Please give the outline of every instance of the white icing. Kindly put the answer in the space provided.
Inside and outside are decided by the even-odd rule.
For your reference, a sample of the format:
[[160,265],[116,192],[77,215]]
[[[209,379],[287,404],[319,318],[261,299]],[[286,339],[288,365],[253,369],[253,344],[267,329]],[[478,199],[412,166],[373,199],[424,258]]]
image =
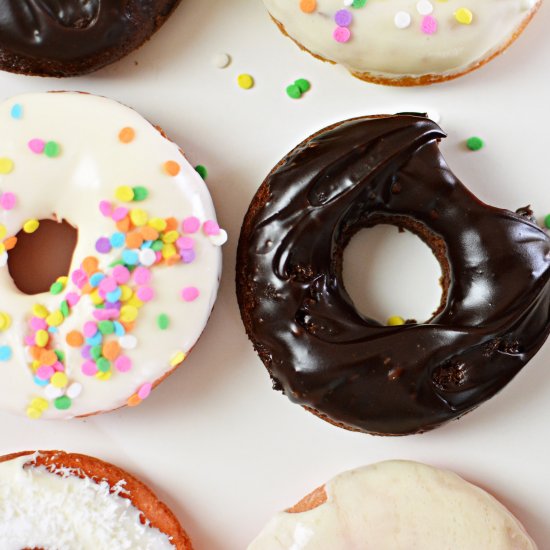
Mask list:
[[81,479],[68,470],[59,470],[55,474],[43,467],[23,466],[33,460],[32,454],[0,463],[0,540],[2,550],[17,550],[38,547],[48,550],[91,550],[106,549],[129,550],[170,550],[174,548],[167,535],[148,524],[142,524],[140,520],[141,513],[128,499],[121,496],[125,494],[123,481],[111,489],[106,481],[97,483],[87,477]]
[[[17,206],[11,210],[0,209],[0,223],[7,228],[8,236],[17,234],[27,219],[63,218],[78,228],[78,242],[74,253],[70,272],[78,268],[85,257],[95,255],[101,259],[100,267],[106,267],[120,252],[120,248],[105,255],[95,252],[95,241],[102,236],[110,236],[116,229],[113,220],[100,214],[99,203],[103,200],[112,201],[120,206],[143,208],[151,217],[176,217],[179,221],[193,215],[203,222],[216,217],[213,205],[203,180],[186,160],[176,145],[163,137],[154,127],[133,110],[107,98],[77,93],[51,93],[20,95],[0,103],[0,158],[9,158],[15,163],[12,173],[0,174],[0,192],[14,192],[17,196]],[[82,329],[85,322],[91,320],[92,305],[86,296],[75,306],[55,337],[55,347],[65,352],[67,371],[71,383],[78,383],[82,391],[67,410],[59,410],[50,404],[43,418],[66,418],[120,407],[145,383],[155,381],[172,369],[170,361],[177,352],[188,352],[198,339],[208,319],[216,297],[221,267],[221,250],[202,232],[194,233],[196,258],[192,263],[152,267],[152,284],[156,297],[141,308],[134,330],[126,339],[126,353],[134,364],[129,372],[119,373],[114,369],[110,381],[101,381],[81,373],[81,349],[67,346],[64,338],[69,331]],[[11,346],[12,358],[1,362],[0,407],[24,414],[32,398],[44,397],[44,390],[34,383],[23,338],[29,333],[28,322],[34,304],[41,303],[50,310],[57,309],[64,295],[25,295],[16,288],[6,267],[0,267],[0,311],[11,316],[11,327],[0,332],[0,346]],[[144,202],[122,203],[115,199],[115,189],[122,185],[147,187],[150,195]],[[55,159],[33,153],[26,144],[33,138],[57,141],[61,146],[61,154]],[[186,286],[197,286],[201,295],[191,303],[183,301],[179,292]],[[131,126],[136,132],[134,141],[125,145],[118,140],[119,130]],[[178,162],[182,169],[176,177],[168,176],[161,167],[170,159]],[[155,320],[162,313],[169,315],[170,327],[160,331]],[[20,104],[24,112],[20,120],[9,115],[14,104]],[[68,284],[67,291],[75,290],[74,284]]]
[[[347,43],[339,43],[332,37],[335,27],[334,14],[345,6],[342,0],[317,0],[317,8],[312,14],[301,11],[299,0],[264,0],[264,4],[275,19],[282,23],[289,35],[311,52],[324,58],[341,64],[353,72],[388,78],[434,74],[450,75],[463,71],[476,64],[504,46],[543,0],[477,0],[468,4],[461,0],[450,0],[443,2],[400,0],[369,0],[363,8],[348,8],[354,18],[349,27],[351,38]],[[431,35],[424,34],[421,29],[422,20],[427,14],[437,20],[439,30]],[[473,22],[468,25],[459,23],[453,13],[463,7],[469,8],[473,14]]]
[[409,550],[413,549],[430,550],[536,550],[535,544],[512,514],[492,496],[451,472],[408,461],[388,461],[340,474],[325,485],[327,501],[316,508],[302,513],[280,513],[273,518],[257,538],[249,545],[248,550]]

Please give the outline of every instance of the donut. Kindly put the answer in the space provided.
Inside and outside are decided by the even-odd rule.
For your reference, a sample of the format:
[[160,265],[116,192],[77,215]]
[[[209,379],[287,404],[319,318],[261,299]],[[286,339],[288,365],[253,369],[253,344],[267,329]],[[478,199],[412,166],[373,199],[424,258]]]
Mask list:
[[387,85],[402,86],[424,85],[453,79],[480,67],[503,51],[520,35],[542,3],[542,0],[479,0],[467,3],[457,0],[441,2],[426,0],[413,1],[407,0],[356,0],[347,2],[342,0],[263,0],[272,18],[283,33],[293,39],[299,47],[322,60],[343,65],[353,76],[366,81]]
[[31,75],[63,77],[89,73],[116,61],[140,46],[163,24],[178,4],[180,0],[142,0],[138,2],[127,0],[0,0],[0,70]]
[[[272,378],[274,387],[318,416],[341,427],[377,434],[398,435],[427,431],[471,411],[506,385],[539,349],[548,336],[550,305],[550,237],[532,221],[529,207],[515,213],[483,204],[453,175],[439,151],[438,143],[446,134],[432,121],[420,115],[403,114],[392,116],[361,117],[335,124],[304,140],[272,170],[253,199],[242,226],[237,258],[237,294],[245,330]],[[358,230],[379,224],[390,224],[418,235],[431,249],[441,265],[442,301],[430,320],[388,327],[358,312],[344,286],[342,276],[342,250]]]
[[118,467],[93,457],[58,451],[27,451],[0,457],[0,538],[5,549],[70,549],[110,548],[140,550],[192,550],[191,541],[172,512],[145,484]]
[[390,550],[439,550],[443,548],[466,550],[536,550],[537,546],[520,523],[499,501],[482,489],[464,480],[453,472],[410,461],[393,460],[362,467],[339,475],[314,491],[292,508],[273,517],[255,540],[248,546],[248,550],[285,550],[293,547],[302,550],[327,550],[336,548]]
[[0,366],[3,378],[0,391],[0,408],[38,418],[70,418],[140,404],[160,381],[182,363],[204,329],[216,298],[221,268],[221,247],[228,235],[217,225],[213,204],[206,185],[178,147],[132,109],[106,98],[80,93],[66,92],[27,94],[0,103]]

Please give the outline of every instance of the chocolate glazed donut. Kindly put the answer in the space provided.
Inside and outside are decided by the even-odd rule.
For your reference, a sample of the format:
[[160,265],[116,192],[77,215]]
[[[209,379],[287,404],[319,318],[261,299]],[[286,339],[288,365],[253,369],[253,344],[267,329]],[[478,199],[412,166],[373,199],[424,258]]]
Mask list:
[[122,57],[145,42],[162,24],[180,0],[0,0],[0,69],[20,73],[47,76],[69,76],[93,71]]
[[[243,321],[251,341],[273,379],[274,387],[325,420],[345,428],[377,434],[400,435],[430,430],[477,407],[507,384],[541,347],[549,332],[550,237],[531,220],[528,208],[515,213],[483,204],[451,173],[438,149],[438,141],[446,136],[434,122],[421,116],[399,115],[359,118],[334,125],[305,140],[275,167],[258,191],[245,218],[239,243],[237,265],[237,292]],[[361,315],[354,306],[342,281],[342,251],[357,230],[382,223],[390,224],[413,231],[431,247],[442,268],[443,302],[429,321],[389,327]]]

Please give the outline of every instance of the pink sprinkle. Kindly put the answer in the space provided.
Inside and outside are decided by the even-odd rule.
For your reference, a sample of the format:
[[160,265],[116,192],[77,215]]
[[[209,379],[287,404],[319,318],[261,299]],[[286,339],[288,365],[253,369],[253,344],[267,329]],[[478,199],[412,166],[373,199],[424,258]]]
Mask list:
[[57,361],[52,367],[57,372],[63,372],[65,371],[65,367],[64,366],[61,362]]
[[98,330],[96,323],[90,321],[85,323],[83,328],[83,332],[86,337],[90,338],[96,335]]
[[55,372],[54,367],[50,366],[43,365],[38,368],[36,372],[36,375],[39,379],[44,380],[49,380]]
[[107,319],[116,319],[118,318],[120,314],[119,310],[112,308],[106,308],[108,309],[104,309],[105,314]]
[[101,213],[106,217],[108,217],[112,216],[113,210],[112,204],[108,201],[102,200],[99,204],[99,208]]
[[15,207],[16,203],[16,195],[10,192],[6,192],[0,195],[0,206],[5,210],[11,210]]
[[351,36],[351,32],[350,31],[347,27],[343,27],[337,26],[333,33],[333,36],[334,40],[340,43],[344,43],[348,42]]
[[122,355],[115,360],[114,365],[116,369],[120,372],[127,372],[132,368],[132,364],[130,358],[126,356]]
[[94,309],[93,314],[94,318],[98,320],[99,321],[106,320],[110,319],[105,309]]
[[200,221],[197,217],[191,216],[183,220],[182,227],[184,232],[187,233],[191,233],[189,234],[195,233],[199,230],[200,226]]
[[437,20],[431,15],[427,15],[422,19],[421,28],[422,32],[426,34],[431,35],[437,32],[438,26]]
[[70,307],[74,307],[79,301],[80,300],[80,296],[76,293],[75,292],[71,292],[66,295],[66,300],[68,304]]
[[36,154],[40,154],[43,153],[45,147],[45,143],[43,139],[34,138],[36,139],[32,139],[28,142],[28,146],[31,151]]
[[34,335],[27,335],[26,337],[25,335],[24,341],[27,346],[34,346],[35,344],[35,340]]
[[74,284],[81,288],[88,282],[88,278],[86,273],[83,269],[78,269],[72,272],[71,278]]
[[218,235],[220,232],[220,228],[216,221],[212,220],[208,220],[204,222],[203,226],[203,230],[206,235]]
[[189,250],[193,249],[194,245],[194,239],[190,237],[181,237],[177,239],[176,244],[179,249],[184,250]]
[[145,285],[149,283],[151,279],[151,271],[146,268],[140,266],[134,270],[133,275],[134,281],[139,285]]
[[119,221],[123,219],[127,216],[128,212],[128,209],[124,207],[118,207],[116,208],[115,208],[112,214],[112,219],[115,221]]
[[142,301],[144,302],[148,302],[152,300],[154,296],[154,292],[152,288],[147,286],[143,286],[138,288],[136,293],[138,298]]
[[199,290],[195,287],[190,286],[192,287],[186,287],[181,291],[181,295],[184,301],[189,302],[194,301],[199,295]]
[[137,393],[138,397],[143,400],[147,398],[150,394],[152,389],[152,384],[148,382],[149,383],[144,383],[139,389]]
[[97,367],[94,361],[90,360],[84,362],[81,367],[82,373],[87,376],[94,376],[98,371]]
[[48,326],[45,320],[37,317],[32,317],[29,324],[31,328],[35,331],[42,330],[46,330]]
[[157,251],[155,252],[156,256],[156,263],[158,263],[162,261],[162,255],[160,251]]
[[115,280],[119,284],[124,284],[130,280],[130,273],[126,266],[118,265],[113,268],[112,274]]
[[113,291],[118,287],[116,279],[113,277],[104,277],[106,278],[102,279],[99,285],[99,288],[105,292],[108,293]]

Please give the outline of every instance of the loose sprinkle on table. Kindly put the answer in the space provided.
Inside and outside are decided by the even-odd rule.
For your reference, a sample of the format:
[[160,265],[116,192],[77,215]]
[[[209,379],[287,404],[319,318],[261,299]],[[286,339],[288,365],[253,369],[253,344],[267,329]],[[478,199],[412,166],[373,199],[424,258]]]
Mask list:
[[231,62],[231,58],[229,54],[225,53],[216,53],[212,58],[212,65],[217,68],[222,69],[223,69],[229,66]]
[[246,90],[250,89],[254,86],[255,82],[253,77],[249,74],[245,73],[238,75],[237,82],[239,87]]
[[484,146],[484,141],[480,138],[476,136],[474,136],[467,139],[466,144],[467,148],[472,151],[477,151],[481,150]]

